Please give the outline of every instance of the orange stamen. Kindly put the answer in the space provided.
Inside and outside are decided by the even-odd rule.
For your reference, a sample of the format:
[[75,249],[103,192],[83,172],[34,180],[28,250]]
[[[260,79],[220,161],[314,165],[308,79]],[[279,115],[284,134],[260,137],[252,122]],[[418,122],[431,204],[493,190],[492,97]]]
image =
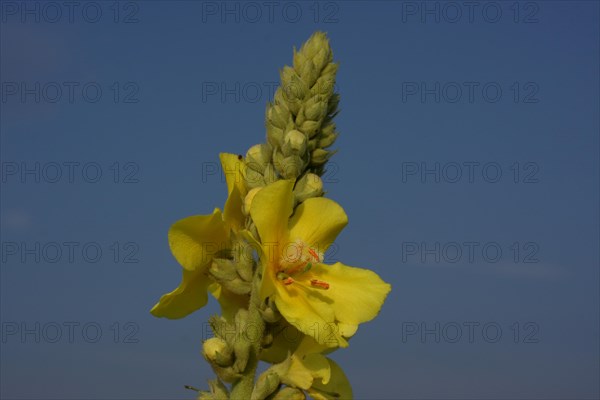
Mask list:
[[312,279],[310,282],[312,286],[321,288],[326,290],[330,287],[329,283],[315,279]]
[[289,285],[293,283],[294,283],[294,279],[291,277],[287,277],[287,278],[283,280],[284,285]]
[[315,261],[319,262],[320,260],[318,253],[313,249],[312,248],[308,248],[308,251],[311,256],[315,259]]

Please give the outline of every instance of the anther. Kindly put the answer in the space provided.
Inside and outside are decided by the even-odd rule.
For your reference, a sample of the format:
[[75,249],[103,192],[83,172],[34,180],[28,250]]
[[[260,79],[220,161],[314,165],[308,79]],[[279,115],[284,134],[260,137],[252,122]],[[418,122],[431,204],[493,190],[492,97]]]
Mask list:
[[312,279],[310,282],[312,286],[327,290],[330,286],[329,283],[315,279]]
[[320,262],[320,259],[318,254],[314,249],[310,248],[308,248],[308,251],[312,257],[313,257],[315,261]]
[[294,279],[291,277],[287,277],[287,278],[283,280],[284,285],[292,285],[290,284],[294,283]]

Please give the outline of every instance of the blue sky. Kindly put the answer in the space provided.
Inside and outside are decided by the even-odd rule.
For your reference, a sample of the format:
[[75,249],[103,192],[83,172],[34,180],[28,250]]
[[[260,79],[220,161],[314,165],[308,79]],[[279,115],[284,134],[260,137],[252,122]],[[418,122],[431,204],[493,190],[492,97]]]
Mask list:
[[472,8],[461,2],[195,2],[189,1],[83,2],[71,9],[62,3],[1,1],[0,8],[2,266],[0,272],[2,338],[0,397],[17,399],[84,398],[190,398],[183,385],[203,386],[212,373],[199,354],[204,323],[217,309],[214,304],[179,322],[153,318],[148,312],[159,296],[178,285],[181,270],[170,254],[165,234],[172,222],[189,215],[208,213],[225,201],[225,182],[214,170],[220,152],[244,153],[249,146],[264,141],[264,109],[282,66],[291,63],[292,47],[301,45],[314,30],[327,30],[340,68],[337,85],[342,97],[337,152],[324,178],[327,194],[344,206],[351,222],[340,236],[329,259],[373,269],[394,287],[378,319],[362,326],[348,349],[333,354],[349,376],[357,398],[597,398],[599,394],[599,162],[599,3],[594,1],[475,2]]

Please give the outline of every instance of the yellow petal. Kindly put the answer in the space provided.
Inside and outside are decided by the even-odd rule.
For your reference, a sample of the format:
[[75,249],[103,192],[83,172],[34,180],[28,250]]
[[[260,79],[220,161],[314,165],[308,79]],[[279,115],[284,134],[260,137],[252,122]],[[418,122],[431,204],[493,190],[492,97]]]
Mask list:
[[246,194],[246,190],[243,178],[243,172],[245,165],[243,161],[239,159],[237,155],[226,153],[221,153],[220,158],[228,189],[228,197],[225,204],[223,212],[223,217],[227,224],[237,231],[242,228],[245,220],[242,210],[243,200]]
[[290,366],[282,378],[282,383],[305,390],[311,387],[314,380],[317,379],[321,380],[325,383],[329,381],[331,373],[330,366],[326,357],[319,353],[326,348],[318,344],[314,339],[309,336],[302,335],[302,340],[297,349],[292,353]]
[[191,271],[184,270],[180,285],[173,291],[162,296],[157,304],[151,309],[151,313],[157,317],[163,317],[171,319],[177,319],[182,318],[202,307],[206,304],[208,299],[207,292],[207,288],[211,282],[205,274],[203,270]]
[[326,357],[320,354],[313,353],[308,355],[300,356],[294,354],[292,357],[290,366],[288,370],[281,378],[282,383],[305,390],[309,389],[313,384],[316,379],[329,382],[331,373],[330,366]]
[[[339,346],[344,348],[348,345],[346,338],[354,334],[359,324],[373,319],[378,313],[387,295],[391,289],[390,285],[381,280],[378,275],[369,270],[346,266],[340,263],[332,265],[317,264],[309,271],[299,276],[294,283],[287,286],[279,283],[275,284],[276,290],[275,301],[278,308],[284,318],[302,332],[314,338],[319,344],[331,347]],[[325,290],[311,285],[312,278],[329,284],[329,288]]]
[[289,386],[299,388],[305,390],[311,387],[314,379],[312,375],[310,370],[304,367],[302,363],[296,358],[292,358],[290,366],[286,373],[280,376],[282,383]]
[[293,209],[293,195],[292,191],[294,182],[290,180],[280,180],[264,187],[257,193],[252,202],[250,213],[258,231],[263,248],[266,246],[272,246],[280,241],[287,233],[287,223]]
[[252,202],[250,213],[253,221],[255,224],[260,237],[261,249],[261,266],[263,270],[261,284],[259,293],[261,300],[273,294],[275,290],[274,286],[276,265],[279,261],[279,243],[284,241],[287,236],[287,223],[293,209],[293,193],[292,193],[294,182],[290,180],[280,180],[262,188],[255,196]]
[[328,299],[328,303],[334,311],[336,321],[339,321],[344,332],[352,332],[352,326],[369,321],[376,317],[387,295],[391,291],[391,286],[385,282],[374,272],[366,269],[351,267],[338,262],[332,265],[316,264],[310,272],[315,278],[329,283],[329,289],[319,292]]
[[299,205],[290,221],[290,240],[300,239],[322,253],[328,248],[348,222],[348,218],[342,207],[335,202],[326,198],[319,197],[308,199]]
[[311,373],[314,379],[321,379],[323,383],[329,382],[331,374],[330,366],[326,357],[321,354],[316,353],[308,354],[301,358],[301,361],[305,368],[311,371]]
[[341,335],[346,338],[349,338],[353,336],[356,332],[358,328],[358,325],[341,323],[338,323],[338,327]]
[[221,213],[219,209],[215,209],[212,215],[193,216],[180,220],[173,224],[169,231],[169,243],[172,253],[182,267],[189,271],[193,271],[204,267],[212,261],[212,258],[217,251],[223,248],[227,240],[228,232],[223,221]]
[[329,350],[331,350],[331,348],[318,343],[313,337],[309,336],[303,336],[302,340],[294,352],[295,355],[302,356],[314,353],[325,353]]
[[220,160],[225,177],[228,189],[228,195],[233,191],[234,187],[237,187],[241,195],[245,197],[246,191],[243,177],[246,167],[244,161],[237,155],[229,153],[220,153]]
[[323,296],[320,290],[316,289],[310,289],[294,284],[284,287],[280,284],[276,284],[276,293],[274,299],[278,309],[285,319],[303,333],[314,338],[320,344],[329,347],[337,347],[335,346],[347,347],[347,342],[340,334],[336,324],[335,314],[331,304],[331,300]]
[[315,379],[312,386],[308,391],[311,397],[317,400],[351,400],[353,397],[352,389],[347,377],[337,363],[330,359],[327,359],[330,365],[330,370],[331,376],[328,382],[320,381]]

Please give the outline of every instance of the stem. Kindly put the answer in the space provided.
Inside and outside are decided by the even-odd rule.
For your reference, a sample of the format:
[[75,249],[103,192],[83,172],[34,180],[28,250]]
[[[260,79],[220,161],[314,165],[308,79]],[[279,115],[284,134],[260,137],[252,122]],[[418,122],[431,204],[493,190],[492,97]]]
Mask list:
[[250,338],[247,333],[240,335],[241,340],[247,341],[250,346],[250,355],[243,376],[233,385],[230,397],[231,400],[246,400],[250,399],[254,385],[255,375],[259,360],[259,354],[263,335],[265,328],[265,323],[260,313],[259,308],[260,301],[259,296],[258,289],[260,285],[258,267],[254,277],[254,283],[252,287],[247,320],[246,327],[240,327],[240,329],[245,329],[248,327],[256,328],[261,334],[261,338]]

